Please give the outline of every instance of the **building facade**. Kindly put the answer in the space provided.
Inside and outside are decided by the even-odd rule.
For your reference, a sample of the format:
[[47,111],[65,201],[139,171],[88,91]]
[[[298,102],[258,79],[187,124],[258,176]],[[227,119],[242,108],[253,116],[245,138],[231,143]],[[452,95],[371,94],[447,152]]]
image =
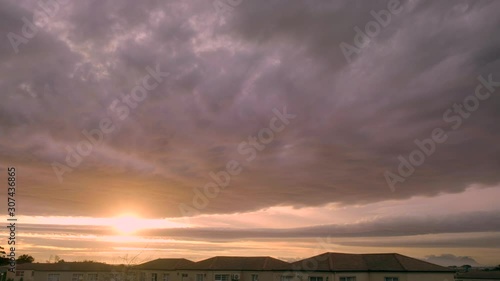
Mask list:
[[240,257],[218,256],[196,262],[185,259],[159,259],[133,266],[113,265],[90,262],[68,262],[52,264],[39,263],[18,265],[14,281],[447,281],[454,280],[455,271],[450,269],[398,254],[359,254],[325,253],[324,254],[291,263],[270,257]]
[[402,255],[394,253],[382,254],[356,254],[334,253],[326,253],[309,258],[292,263],[293,273],[299,280],[310,281],[438,281],[453,280],[455,271],[445,267],[440,266]]

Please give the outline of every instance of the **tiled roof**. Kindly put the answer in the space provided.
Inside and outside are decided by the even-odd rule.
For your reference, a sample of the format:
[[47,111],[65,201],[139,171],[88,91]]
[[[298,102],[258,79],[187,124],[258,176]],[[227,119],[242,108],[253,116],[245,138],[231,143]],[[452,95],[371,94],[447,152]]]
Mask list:
[[197,262],[192,265],[188,267],[188,269],[199,270],[221,270],[254,271],[263,271],[284,270],[288,270],[291,268],[289,263],[270,257],[242,257],[220,256],[207,259]]
[[319,271],[378,271],[405,272],[455,272],[448,268],[433,264],[395,253],[383,254],[356,254],[334,253],[325,253],[320,255],[292,263],[292,267],[296,270]]
[[186,259],[164,258],[162,259],[158,259],[154,260],[135,266],[134,265],[134,269],[153,270],[172,270],[183,269],[193,264],[194,264],[194,262]]
[[[342,272],[350,271],[379,272],[454,272],[454,270],[395,253],[383,254],[356,254],[334,253],[326,253],[293,263],[289,263],[272,257],[249,257],[217,256],[197,262],[193,262],[186,259],[159,259],[148,262],[132,267],[133,269],[146,270],[218,270],[241,271],[319,271]],[[22,264],[17,266],[17,270],[58,271],[74,271],[78,272],[89,271],[120,271],[124,269],[124,265],[110,265],[102,263],[90,262],[64,262],[62,263],[42,263]]]

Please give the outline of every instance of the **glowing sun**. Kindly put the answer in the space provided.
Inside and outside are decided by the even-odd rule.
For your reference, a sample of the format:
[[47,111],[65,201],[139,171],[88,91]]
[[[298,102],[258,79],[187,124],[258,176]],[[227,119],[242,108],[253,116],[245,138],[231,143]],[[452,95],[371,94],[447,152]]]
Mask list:
[[130,235],[142,230],[149,229],[162,229],[183,226],[179,223],[172,222],[166,219],[147,219],[138,217],[138,216],[127,214],[118,217],[107,219],[107,225],[111,226],[118,232],[123,235]]
[[119,232],[123,234],[131,234],[143,229],[149,228],[150,226],[148,222],[148,220],[142,219],[132,215],[122,215],[124,216],[117,217],[110,220],[110,225],[116,229]]

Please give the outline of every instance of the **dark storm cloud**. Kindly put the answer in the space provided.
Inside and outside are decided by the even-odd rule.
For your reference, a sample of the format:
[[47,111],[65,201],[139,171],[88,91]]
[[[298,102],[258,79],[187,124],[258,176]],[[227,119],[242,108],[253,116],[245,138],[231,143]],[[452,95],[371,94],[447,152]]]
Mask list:
[[[449,133],[447,142],[438,146],[435,153],[391,194],[383,174],[398,167],[398,155],[406,156],[416,148],[413,140],[427,138],[435,127],[451,128],[441,117],[448,108],[474,92],[479,74],[499,81],[499,49],[500,3],[493,1],[402,2],[403,10],[348,64],[339,47],[342,42],[353,44],[356,26],[362,28],[374,18],[369,11],[386,9],[387,1],[339,1],[245,1],[226,17],[226,23],[221,25],[210,1],[109,1],[73,2],[63,7],[28,43],[20,45],[16,55],[5,35],[11,32],[21,34],[23,16],[31,16],[38,8],[33,1],[3,1],[0,5],[2,40],[0,47],[2,101],[0,105],[0,155],[5,163],[17,166],[20,172],[19,200],[25,214],[107,216],[132,210],[145,216],[166,217],[180,215],[179,203],[192,204],[193,189],[211,181],[208,173],[220,171],[231,158],[242,162],[243,172],[231,179],[231,184],[203,209],[202,213],[234,213],[280,205],[315,206],[331,203],[352,204],[460,192],[470,184],[494,185],[499,182],[499,89],[488,99],[455,131]],[[147,73],[147,66],[171,73],[168,78],[148,94],[147,98],[131,110],[128,118],[115,124],[116,128],[76,169],[65,174],[61,184],[50,166],[55,161],[64,164],[67,146],[76,147],[84,138],[81,132],[98,128],[100,120],[110,116],[109,106],[117,98],[129,93]],[[297,117],[250,163],[237,151],[238,145],[267,126],[273,115],[272,109],[285,107]],[[311,230],[332,231],[327,228],[296,230],[297,235]],[[459,226],[444,224],[451,232]],[[377,235],[391,235],[378,228]]]

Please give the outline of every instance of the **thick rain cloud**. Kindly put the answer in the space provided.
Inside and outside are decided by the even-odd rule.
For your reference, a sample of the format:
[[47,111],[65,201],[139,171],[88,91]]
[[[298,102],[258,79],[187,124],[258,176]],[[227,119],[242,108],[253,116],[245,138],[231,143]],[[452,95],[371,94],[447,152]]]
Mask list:
[[[24,215],[106,216],[132,210],[146,217],[177,217],[183,215],[179,204],[192,206],[198,191],[213,180],[210,174],[225,171],[228,161],[238,161],[242,172],[231,177],[229,184],[197,211],[203,214],[247,212],[277,206],[307,207],[330,204],[349,205],[461,192],[471,185],[494,186],[500,181],[499,88],[492,87],[491,97],[479,101],[476,109],[462,116],[454,111],[454,104],[461,104],[482,85],[478,77],[500,82],[500,37],[499,3],[494,1],[401,1],[400,10],[360,52],[347,60],[340,47],[341,43],[354,44],[357,26],[363,30],[374,17],[371,11],[386,10],[388,1],[372,1],[366,5],[360,1],[244,1],[225,15],[220,15],[210,1],[71,1],[60,5],[51,18],[37,22],[38,30],[32,38],[14,48],[7,34],[23,35],[23,16],[31,21],[40,7],[30,1],[3,1],[0,5],[1,56],[0,151],[2,167],[15,166],[19,171],[19,203]],[[413,142],[430,138],[435,128],[442,128],[447,136],[413,173],[391,191],[384,175],[388,170],[397,175],[400,155],[407,159],[418,146]],[[53,164],[67,165],[68,149],[75,151],[81,142],[87,140],[84,133],[101,128],[103,120],[112,120],[113,127],[82,161],[58,177]],[[141,102],[134,103],[123,120],[110,107],[116,102],[125,107],[124,98],[154,70],[166,73]],[[285,109],[294,116],[260,151],[240,144],[270,126],[271,119]],[[484,85],[480,93],[489,93]]]

